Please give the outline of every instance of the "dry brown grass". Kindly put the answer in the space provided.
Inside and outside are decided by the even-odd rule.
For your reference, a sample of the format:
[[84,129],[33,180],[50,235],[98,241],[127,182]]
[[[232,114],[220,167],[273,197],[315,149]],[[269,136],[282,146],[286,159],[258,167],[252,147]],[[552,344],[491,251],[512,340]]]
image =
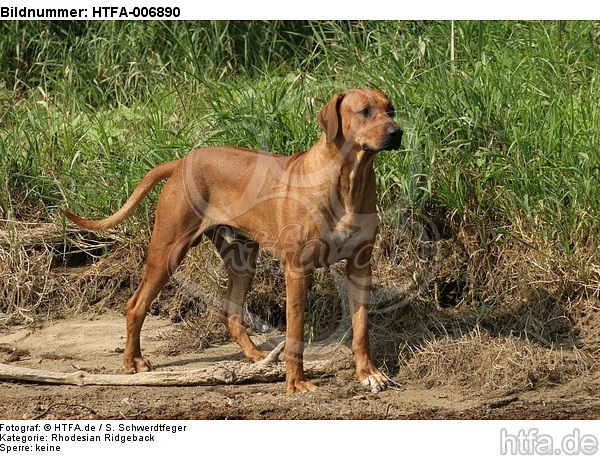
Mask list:
[[[462,228],[452,239],[420,238],[412,223],[402,228],[384,225],[375,250],[372,316],[372,344],[375,359],[400,381],[422,381],[432,385],[450,384],[496,390],[526,389],[566,382],[579,376],[597,373],[600,350],[600,267],[594,254],[569,259],[542,242],[534,249],[507,238],[483,247]],[[147,238],[114,240],[107,254],[93,249],[95,257],[80,253],[72,245],[66,252],[55,245],[18,245],[0,251],[0,323],[6,326],[32,323],[85,311],[101,312],[105,308],[118,306],[122,309],[138,283],[143,267]],[[171,347],[172,352],[193,351],[230,340],[229,335],[219,321],[220,300],[226,289],[226,275],[210,243],[206,240],[193,250],[152,307],[151,313],[163,315],[183,324]],[[314,281],[307,310],[306,331],[309,342],[327,339],[332,333],[339,337],[348,336],[343,264],[319,272]],[[281,265],[262,252],[253,287],[247,298],[247,319],[252,331],[283,330],[285,325],[285,292]]]
[[[139,278],[144,254],[140,241],[124,243],[117,236],[109,235],[101,239],[92,235],[87,238],[79,232],[61,242],[55,237],[56,227],[52,228],[46,242],[38,241],[34,243],[19,234],[26,228],[19,227],[9,245],[0,245],[0,324],[7,326],[18,324],[31,324],[79,312],[92,310],[97,312],[110,305],[117,295],[131,289]],[[40,239],[44,239],[43,234],[45,227],[39,231]],[[103,254],[107,247],[111,247],[109,253]]]
[[378,260],[378,272],[387,283],[394,283],[412,272],[414,277],[428,277],[427,283],[420,283],[405,305],[374,316],[372,337],[378,354],[383,354],[381,361],[397,354],[398,364],[390,366],[393,374],[399,368],[398,376],[400,380],[422,381],[433,386],[450,384],[488,389],[525,389],[567,382],[577,377],[598,372],[598,358],[600,354],[600,275],[596,256],[582,252],[579,257],[567,257],[545,242],[539,242],[534,249],[514,240],[505,239],[484,247],[464,229],[458,229],[455,238],[431,242],[429,259],[436,264],[414,260],[418,246],[407,237],[396,245],[392,255],[380,256]]
[[589,373],[595,364],[587,353],[577,349],[545,348],[518,337],[510,336],[503,337],[493,336],[486,332],[475,330],[457,339],[449,336],[425,341],[417,348],[407,344],[401,348],[399,360],[400,364],[399,380],[420,380],[431,386],[454,385],[489,390],[521,390],[564,383],[582,375]]

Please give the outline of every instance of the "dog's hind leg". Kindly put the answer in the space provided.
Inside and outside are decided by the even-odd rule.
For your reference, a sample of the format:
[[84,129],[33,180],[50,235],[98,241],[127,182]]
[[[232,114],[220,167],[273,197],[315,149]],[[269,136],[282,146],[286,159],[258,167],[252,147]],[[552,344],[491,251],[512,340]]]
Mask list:
[[[201,221],[199,216],[184,202],[179,204],[175,203],[177,195],[173,190],[177,186],[170,186],[168,181],[164,188],[158,203],[155,223],[150,243],[148,249],[147,260],[143,275],[136,291],[127,303],[127,336],[124,354],[125,372],[131,373],[148,371],[152,369],[150,362],[142,356],[140,341],[141,329],[148,310],[151,304],[180,264],[191,245],[195,244],[201,234],[200,225]],[[178,213],[177,223],[173,222],[173,213]]]
[[215,246],[219,252],[224,262],[228,277],[228,287],[226,296],[223,302],[222,313],[222,321],[240,347],[247,358],[254,362],[260,361],[268,355],[268,351],[259,350],[246,331],[244,320],[244,299],[251,286],[255,272],[259,245],[254,241],[237,235],[232,228],[223,226],[214,231],[211,238]]
[[184,240],[174,244],[165,244],[158,240],[161,236],[157,236],[155,230],[149,247],[147,263],[141,280],[136,291],[127,303],[127,336],[125,350],[125,372],[132,373],[148,371],[152,369],[149,359],[142,357],[140,342],[141,329],[150,305],[162,289],[183,258],[189,247],[188,243]]

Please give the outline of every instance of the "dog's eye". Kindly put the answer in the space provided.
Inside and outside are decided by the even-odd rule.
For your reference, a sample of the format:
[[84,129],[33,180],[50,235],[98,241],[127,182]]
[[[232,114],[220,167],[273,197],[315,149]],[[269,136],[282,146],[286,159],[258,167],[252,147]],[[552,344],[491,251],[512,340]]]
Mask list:
[[365,108],[361,110],[360,113],[362,115],[365,117],[369,117],[371,114],[371,109],[369,108]]

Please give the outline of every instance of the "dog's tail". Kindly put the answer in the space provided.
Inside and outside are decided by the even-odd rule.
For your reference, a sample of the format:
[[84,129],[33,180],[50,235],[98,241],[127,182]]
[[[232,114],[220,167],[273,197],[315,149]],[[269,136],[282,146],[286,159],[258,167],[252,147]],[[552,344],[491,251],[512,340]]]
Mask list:
[[62,209],[60,210],[69,220],[82,227],[91,230],[105,230],[114,227],[130,216],[143,199],[149,192],[153,188],[162,180],[171,176],[179,164],[180,160],[175,160],[161,164],[154,168],[146,174],[124,205],[114,214],[102,220],[87,220]]

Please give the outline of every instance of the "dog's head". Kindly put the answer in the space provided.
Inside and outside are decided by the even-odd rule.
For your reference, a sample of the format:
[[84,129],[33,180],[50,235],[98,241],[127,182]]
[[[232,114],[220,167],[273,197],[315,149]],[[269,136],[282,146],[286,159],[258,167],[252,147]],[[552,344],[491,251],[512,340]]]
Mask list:
[[381,91],[369,89],[352,89],[337,95],[320,111],[318,116],[319,122],[326,136],[326,140],[328,144],[340,141],[340,145],[349,142],[354,146],[368,152],[377,152],[383,150],[393,150],[399,148],[403,132],[394,120],[394,109],[387,96]]

